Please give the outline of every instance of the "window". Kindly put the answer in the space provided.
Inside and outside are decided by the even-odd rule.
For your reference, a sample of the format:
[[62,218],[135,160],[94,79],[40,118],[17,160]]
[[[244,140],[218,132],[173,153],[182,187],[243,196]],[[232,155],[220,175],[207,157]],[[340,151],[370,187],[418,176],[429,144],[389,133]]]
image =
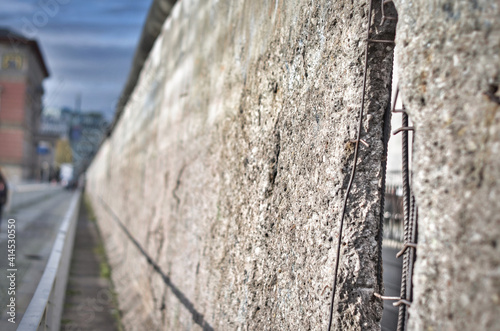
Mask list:
[[18,54],[4,54],[2,58],[2,69],[9,69],[20,70],[22,67],[23,62],[23,58],[22,55]]

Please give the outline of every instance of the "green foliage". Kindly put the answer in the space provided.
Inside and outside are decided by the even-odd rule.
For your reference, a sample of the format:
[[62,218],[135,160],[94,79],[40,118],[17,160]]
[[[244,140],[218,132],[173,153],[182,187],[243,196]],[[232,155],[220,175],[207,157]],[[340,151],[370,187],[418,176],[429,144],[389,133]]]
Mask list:
[[56,145],[55,156],[55,160],[58,165],[60,165],[64,163],[72,163],[73,160],[72,155],[72,150],[69,141],[66,139],[61,139],[57,141]]

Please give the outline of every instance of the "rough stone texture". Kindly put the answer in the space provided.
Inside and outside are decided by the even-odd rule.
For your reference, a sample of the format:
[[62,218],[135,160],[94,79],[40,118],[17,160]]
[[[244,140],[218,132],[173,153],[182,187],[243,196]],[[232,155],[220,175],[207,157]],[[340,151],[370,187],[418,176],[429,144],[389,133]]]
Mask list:
[[[328,321],[339,217],[352,163],[355,136],[360,105],[368,8],[365,1],[288,0],[284,1],[183,0],[175,6],[146,63],[137,86],[111,136],[103,145],[88,171],[88,186],[104,237],[123,314],[123,322],[128,330],[277,330],[325,330]],[[393,46],[375,44],[370,47],[367,102],[362,135],[370,147],[361,146],[359,162],[346,220],[334,319],[336,330],[371,330],[380,328],[381,302],[373,297],[374,291],[381,291],[379,240],[384,151],[383,134],[384,113],[389,97]],[[374,29],[374,37],[390,39],[394,23]],[[381,3],[374,1],[377,14]]]
[[416,268],[415,303],[410,310],[410,330],[497,330],[500,326],[500,153],[500,111],[498,87],[500,83],[500,10],[498,1],[437,1],[419,0],[415,1],[397,1],[396,5],[400,18],[397,31],[397,53],[400,69],[402,96],[416,127],[414,163],[414,180],[419,213],[419,244]]

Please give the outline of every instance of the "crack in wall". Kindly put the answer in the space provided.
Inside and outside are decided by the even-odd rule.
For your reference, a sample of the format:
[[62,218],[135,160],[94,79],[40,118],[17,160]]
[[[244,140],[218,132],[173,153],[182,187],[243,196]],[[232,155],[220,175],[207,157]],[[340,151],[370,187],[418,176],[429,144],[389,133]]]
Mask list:
[[180,204],[181,200],[179,196],[177,195],[177,191],[179,190],[181,183],[181,179],[184,171],[186,167],[186,164],[184,164],[181,168],[177,176],[176,183],[176,185],[172,192],[172,194],[174,198],[176,201],[176,207],[178,208]]

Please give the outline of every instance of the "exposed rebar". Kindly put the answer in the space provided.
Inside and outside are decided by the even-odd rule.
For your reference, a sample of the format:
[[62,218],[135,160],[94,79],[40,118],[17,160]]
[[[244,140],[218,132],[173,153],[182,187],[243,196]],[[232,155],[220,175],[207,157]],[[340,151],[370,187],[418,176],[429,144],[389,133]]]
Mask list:
[[[409,243],[411,239],[410,218],[410,195],[409,172],[408,138],[408,131],[404,130],[402,132],[402,176],[403,196],[404,218],[404,244]],[[407,286],[408,270],[410,262],[410,256],[409,249],[405,251],[403,259],[403,264],[400,296],[402,300],[407,299]],[[400,331],[404,331],[405,329],[407,308],[406,305],[399,305],[398,323],[397,330]],[[408,127],[408,115],[405,113],[402,114],[402,127]]]

